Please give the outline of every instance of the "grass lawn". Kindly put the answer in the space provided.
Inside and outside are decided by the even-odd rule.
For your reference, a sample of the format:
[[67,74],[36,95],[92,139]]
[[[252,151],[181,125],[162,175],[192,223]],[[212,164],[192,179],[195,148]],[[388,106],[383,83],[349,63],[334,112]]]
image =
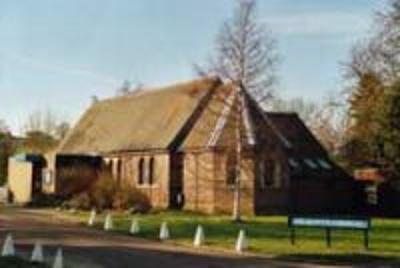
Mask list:
[[[359,231],[332,231],[332,248],[327,248],[325,242],[325,231],[316,229],[296,229],[297,241],[296,247],[291,245],[289,239],[289,230],[287,226],[287,218],[280,216],[267,216],[246,218],[242,224],[233,223],[229,216],[207,216],[185,212],[156,212],[145,215],[134,216],[139,220],[141,232],[136,236],[154,240],[158,239],[160,223],[167,220],[170,231],[172,241],[191,247],[197,224],[201,224],[205,229],[206,246],[233,250],[236,238],[240,229],[245,229],[249,237],[250,252],[266,254],[274,258],[291,259],[297,259],[322,262],[350,262],[389,261],[400,262],[400,220],[384,219],[373,219],[370,235],[370,250],[365,251],[363,245],[363,233]],[[131,223],[132,217],[125,214],[113,213],[113,221],[116,232],[128,233]],[[89,217],[89,212],[79,212],[68,217],[76,217],[82,224],[86,224]],[[96,228],[102,228],[105,215],[98,215],[97,219]]]
[[5,268],[34,268],[32,267],[39,268],[46,268],[49,266],[42,264],[32,264],[28,261],[15,257],[0,257],[0,267]]

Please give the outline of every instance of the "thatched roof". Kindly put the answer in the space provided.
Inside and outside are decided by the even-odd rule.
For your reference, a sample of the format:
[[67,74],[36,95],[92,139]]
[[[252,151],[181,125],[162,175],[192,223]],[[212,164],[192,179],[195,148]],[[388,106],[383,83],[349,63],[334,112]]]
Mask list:
[[169,148],[198,107],[202,99],[222,83],[216,79],[204,79],[175,85],[170,87],[160,89],[146,90],[126,96],[114,98],[96,103],[87,111],[78,123],[70,132],[60,146],[58,150],[59,154],[86,154],[90,153],[97,154],[125,151],[161,149]]

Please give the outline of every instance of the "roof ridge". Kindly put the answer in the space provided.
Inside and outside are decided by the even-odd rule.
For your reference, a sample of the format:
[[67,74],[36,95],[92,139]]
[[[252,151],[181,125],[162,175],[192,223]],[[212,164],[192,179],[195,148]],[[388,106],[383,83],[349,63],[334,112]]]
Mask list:
[[201,78],[183,81],[176,82],[172,84],[157,86],[144,87],[133,91],[128,94],[120,96],[114,96],[106,98],[102,100],[98,101],[98,103],[105,103],[112,102],[125,99],[127,100],[139,97],[142,97],[146,95],[149,95],[173,89],[178,90],[182,88],[183,87],[192,85],[198,83],[210,83],[217,82],[220,78],[206,77],[205,78]]

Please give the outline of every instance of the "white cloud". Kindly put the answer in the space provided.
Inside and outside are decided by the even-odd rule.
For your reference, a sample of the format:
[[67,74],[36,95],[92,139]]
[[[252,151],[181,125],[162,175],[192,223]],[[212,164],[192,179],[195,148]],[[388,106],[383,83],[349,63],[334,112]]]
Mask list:
[[325,13],[319,13],[315,14],[311,13],[307,14],[295,14],[289,15],[268,17],[263,19],[275,33],[282,34],[357,34],[366,32],[371,25],[371,16],[367,14],[347,13],[340,13],[329,12]]

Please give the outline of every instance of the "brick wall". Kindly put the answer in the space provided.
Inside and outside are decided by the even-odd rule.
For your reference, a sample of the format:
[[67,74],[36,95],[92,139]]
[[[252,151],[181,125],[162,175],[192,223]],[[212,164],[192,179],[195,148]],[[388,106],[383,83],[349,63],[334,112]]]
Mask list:
[[215,173],[214,154],[211,152],[196,152],[194,153],[188,153],[184,154],[183,191],[185,199],[184,209],[188,210],[205,212],[206,213],[215,213],[215,198],[214,185]]
[[[157,153],[153,154],[149,153],[145,153],[141,154],[126,154],[107,158],[107,161],[111,161],[116,164],[118,160],[121,160],[121,168],[120,175],[118,175],[117,164],[112,165],[113,169],[113,175],[116,180],[120,179],[122,183],[127,183],[138,189],[146,195],[154,208],[167,208],[169,204],[169,172],[170,158],[168,153]],[[144,176],[149,173],[150,166],[149,168],[151,158],[153,158],[154,163],[153,174],[153,184],[150,185],[146,179],[144,184],[139,184],[139,163],[142,158],[143,160],[143,168]]]
[[[227,184],[227,157],[225,153],[221,152],[202,152],[200,153],[189,153],[185,154],[184,167],[184,185],[185,205],[184,209],[188,210],[199,211],[207,213],[219,213],[228,214],[232,213],[234,196],[233,186]],[[253,161],[250,157],[243,160],[243,170],[241,180],[241,210],[243,214],[251,215],[254,214],[254,196]]]

